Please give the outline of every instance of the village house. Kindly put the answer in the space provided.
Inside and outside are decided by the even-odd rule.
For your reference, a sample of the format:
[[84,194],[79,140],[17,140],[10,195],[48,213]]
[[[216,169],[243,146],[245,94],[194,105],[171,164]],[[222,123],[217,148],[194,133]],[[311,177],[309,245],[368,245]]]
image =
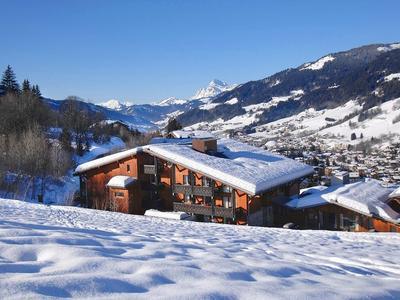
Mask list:
[[364,182],[358,182],[344,185],[337,184],[329,187],[325,186],[316,186],[302,190],[299,196],[294,197],[283,205],[291,208],[286,220],[298,224],[301,228],[308,229],[318,229],[354,231],[400,232],[400,188],[397,192],[392,189],[383,186],[380,181],[372,179],[368,179]]
[[275,204],[286,201],[299,193],[300,181],[314,172],[312,167],[288,158],[242,143],[229,139],[217,139],[207,136],[201,138],[182,136],[178,139],[156,139],[156,143],[132,149],[100,158],[78,166],[74,173],[80,177],[80,197],[84,206],[97,209],[109,210],[142,215],[147,209],[156,209],[164,211],[181,211],[194,215],[198,221],[271,226],[283,226],[287,208]]

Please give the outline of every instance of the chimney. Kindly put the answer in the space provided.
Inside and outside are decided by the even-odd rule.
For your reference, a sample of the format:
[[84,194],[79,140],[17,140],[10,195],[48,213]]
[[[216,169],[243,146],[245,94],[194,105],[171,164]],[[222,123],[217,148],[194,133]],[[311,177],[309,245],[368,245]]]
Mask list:
[[216,152],[217,150],[217,140],[215,139],[210,139],[193,139],[192,142],[192,148],[197,151],[204,153],[212,152]]

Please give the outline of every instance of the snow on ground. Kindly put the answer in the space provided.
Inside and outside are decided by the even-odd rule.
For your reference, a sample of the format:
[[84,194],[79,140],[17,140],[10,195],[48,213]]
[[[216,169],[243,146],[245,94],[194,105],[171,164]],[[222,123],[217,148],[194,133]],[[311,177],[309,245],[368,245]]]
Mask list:
[[[338,121],[348,115],[361,109],[362,107],[356,100],[351,100],[344,104],[332,109],[326,109],[317,111],[313,108],[308,109],[298,114],[259,126],[258,129],[269,129],[269,135],[272,136],[281,134],[280,128],[292,126],[295,128],[290,130],[292,134],[298,134],[307,131],[317,131],[333,122]],[[256,137],[266,135],[261,131],[250,135]]]
[[400,80],[400,73],[395,73],[388,75],[384,77],[384,81],[390,81],[395,79]]
[[[382,113],[369,119],[367,119],[361,122],[358,122],[358,116],[355,117],[348,121],[332,127],[323,130],[318,134],[322,135],[326,134],[337,135],[341,135],[346,138],[341,141],[346,140],[350,143],[351,142],[350,138],[353,131],[358,138],[362,133],[365,139],[369,139],[372,137],[378,137],[384,134],[391,134],[389,133],[400,135],[400,122],[392,123],[396,116],[400,115],[400,98],[398,98],[393,100],[385,102],[380,105]],[[358,126],[355,128],[351,128],[349,125],[349,121]],[[357,143],[361,141],[358,139],[352,142]]]
[[205,110],[209,110],[213,109],[219,105],[221,105],[221,103],[207,103],[198,107],[200,108],[198,109]]
[[[211,122],[202,122],[192,125],[188,128],[192,129],[196,129],[204,127],[204,126],[211,130],[211,127],[213,131],[218,130],[223,130],[221,131],[236,129],[253,124],[259,120],[259,116],[266,110],[278,105],[281,102],[292,100],[299,100],[305,92],[301,89],[290,91],[290,95],[281,96],[277,96],[273,97],[266,102],[244,106],[243,108],[246,112],[245,114],[236,116],[230,119],[226,120],[219,118]],[[198,107],[201,109],[206,110],[215,108],[217,106],[223,104],[221,103],[209,103]],[[230,105],[238,103],[238,98],[233,98],[223,103]]]
[[102,155],[108,154],[112,151],[117,149],[121,149],[125,147],[125,144],[120,138],[116,137],[111,137],[109,142],[102,144],[98,144],[93,142],[90,147],[89,152],[85,152],[85,154],[81,157],[77,156],[75,159],[76,162],[80,164],[94,159]]
[[[79,190],[79,178],[72,175],[73,171],[72,169],[67,175],[57,179],[48,178],[46,181],[45,190],[43,196],[44,203],[56,203],[65,204],[71,201],[76,190]],[[91,143],[90,151],[85,153],[82,157],[78,156],[74,156],[74,161],[78,164],[84,163],[106,154],[114,150],[125,147],[124,141],[117,137],[112,137],[108,143],[103,144]],[[24,200],[29,201],[37,202],[37,196],[41,189],[41,181],[37,180],[36,184],[33,191],[28,179],[23,181],[17,193],[0,190],[0,197],[4,197]]]
[[326,63],[334,60],[336,58],[331,55],[328,55],[311,64],[307,64],[306,66],[299,70],[319,70],[323,68]]
[[396,43],[394,44],[390,44],[392,45],[379,47],[376,49],[379,51],[385,52],[397,49],[400,49],[400,43]]
[[188,219],[192,220],[193,219],[191,215],[186,213],[187,212],[165,212],[154,209],[150,209],[145,211],[145,216],[161,218],[167,219],[180,220],[184,220]]
[[39,299],[55,297],[71,297],[105,299],[150,299],[327,299],[400,299],[400,257],[400,235],[395,233],[353,233],[321,231],[304,231],[190,222],[131,215],[71,207],[41,205],[12,200],[0,200],[0,299]]
[[225,104],[232,105],[237,104],[238,103],[238,99],[237,98],[233,98],[225,102]]
[[[353,100],[349,101],[345,104],[332,109],[326,109],[318,111],[312,108],[295,115],[262,125],[256,127],[257,132],[250,134],[253,138],[264,138],[267,132],[269,137],[279,137],[282,133],[286,133],[290,132],[291,135],[318,135],[333,144],[348,143],[358,143],[363,140],[359,138],[362,132],[365,141],[373,137],[378,138],[385,134],[393,134],[393,138],[399,138],[400,134],[400,122],[394,122],[395,118],[400,115],[400,97],[383,103],[380,106],[382,113],[358,123],[358,112],[362,111],[362,106],[357,101]],[[351,114],[356,114],[352,119],[342,120]],[[351,136],[352,132],[356,134],[357,139],[352,141]],[[375,109],[378,107],[374,107],[370,109]]]

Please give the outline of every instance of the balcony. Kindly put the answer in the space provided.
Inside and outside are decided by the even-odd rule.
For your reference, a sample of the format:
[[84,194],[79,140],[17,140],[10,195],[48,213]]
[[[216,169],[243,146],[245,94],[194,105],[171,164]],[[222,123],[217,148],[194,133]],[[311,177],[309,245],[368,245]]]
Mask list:
[[155,165],[144,165],[144,174],[152,175],[156,175],[157,174]]
[[179,211],[194,214],[212,216],[216,217],[220,217],[233,218],[234,216],[234,210],[231,208],[220,207],[214,206],[215,207],[210,206],[206,206],[193,204],[189,204],[177,202],[173,202],[173,207],[174,211]]
[[200,186],[196,186],[186,185],[175,184],[174,186],[173,184],[173,193],[179,193],[192,195],[197,196],[213,197],[213,187]]

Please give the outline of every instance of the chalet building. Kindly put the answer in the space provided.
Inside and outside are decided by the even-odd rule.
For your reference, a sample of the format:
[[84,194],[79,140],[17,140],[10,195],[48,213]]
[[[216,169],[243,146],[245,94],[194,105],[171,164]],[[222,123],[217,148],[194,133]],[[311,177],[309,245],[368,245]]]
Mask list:
[[400,189],[396,191],[382,186],[380,182],[371,178],[365,182],[360,182],[338,186],[318,186],[304,189],[300,195],[281,205],[291,208],[285,220],[296,224],[305,229],[318,229],[352,231],[400,232]]
[[148,209],[156,209],[164,211],[180,211],[192,214],[200,221],[256,225],[281,226],[287,221],[274,215],[285,216],[290,209],[277,203],[282,203],[299,194],[299,185],[303,178],[313,173],[312,167],[258,148],[229,139],[216,139],[211,137],[191,138],[183,137],[178,139],[157,139],[157,144],[152,144],[103,157],[78,166],[74,173],[80,177],[80,191],[82,203],[87,207],[142,215]]
[[388,204],[392,209],[398,212],[400,212],[400,188],[398,188],[389,195]]

